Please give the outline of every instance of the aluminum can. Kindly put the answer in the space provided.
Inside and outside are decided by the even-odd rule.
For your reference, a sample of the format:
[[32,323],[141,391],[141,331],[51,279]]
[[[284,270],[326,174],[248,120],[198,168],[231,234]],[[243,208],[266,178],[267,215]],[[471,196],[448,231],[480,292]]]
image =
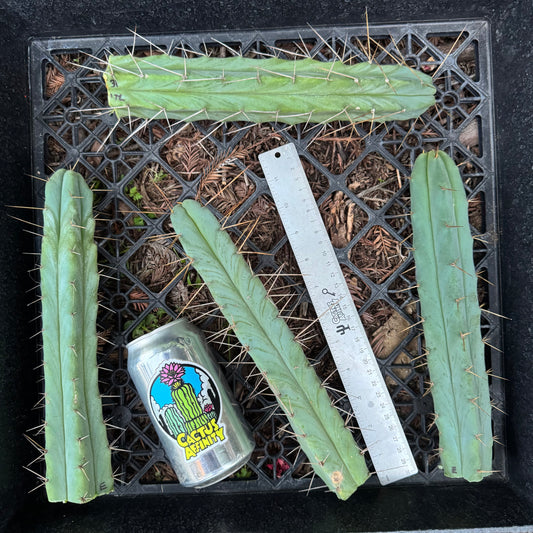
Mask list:
[[239,407],[234,401],[201,331],[184,319],[178,319],[128,343],[128,370],[159,437],[167,458],[183,486],[201,488],[216,483],[242,467],[249,459],[254,448],[254,442],[243,418]]

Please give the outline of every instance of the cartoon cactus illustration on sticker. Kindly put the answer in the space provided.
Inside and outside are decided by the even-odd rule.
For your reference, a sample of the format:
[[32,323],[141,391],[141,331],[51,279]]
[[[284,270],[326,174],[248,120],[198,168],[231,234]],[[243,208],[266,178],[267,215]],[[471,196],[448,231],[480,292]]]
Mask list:
[[298,441],[315,471],[331,490],[341,499],[347,499],[369,476],[365,460],[339,413],[332,405],[330,398],[284,320],[279,315],[278,309],[270,299],[262,283],[252,272],[249,266],[238,252],[228,233],[222,231],[216,218],[209,210],[193,200],[185,200],[182,204],[175,207],[171,215],[173,226],[185,251],[193,260],[194,266],[206,283],[228,322],[233,325],[234,330],[242,345],[246,346],[255,363],[268,382],[290,423]]
[[160,381],[171,386],[171,396],[185,423],[186,433],[190,433],[209,422],[212,417],[207,416],[199,402],[192,385],[183,381],[182,378],[185,373],[183,366],[178,363],[167,363],[162,369],[160,373]]
[[186,433],[187,429],[184,422],[183,418],[174,406],[170,406],[165,409],[164,416],[165,421],[172,435],[176,437],[182,433]]
[[208,404],[206,405],[205,405],[203,410],[206,415],[209,419],[212,419],[216,417],[216,412],[214,411],[214,407],[212,404]]
[[41,255],[42,326],[45,392],[45,438],[46,490],[49,501],[83,503],[113,490],[113,478],[111,466],[111,455],[102,414],[102,404],[98,386],[97,345],[96,324],[98,279],[96,246],[94,242],[93,195],[82,176],[74,171],[61,169],[54,173],[46,184],[43,217],[44,222]]
[[191,433],[195,430],[205,425],[209,422],[210,418],[204,413],[195,393],[194,389],[191,384],[179,380],[172,385],[171,394],[172,398],[183,417],[184,417],[187,433]]
[[312,59],[292,60],[275,58],[255,59],[240,57],[219,58],[209,57],[185,58],[163,55],[140,58],[129,55],[110,55],[104,78],[108,92],[108,102],[118,117],[154,119],[177,119],[187,122],[200,120],[265,122],[274,121],[290,124],[307,123],[325,123],[337,120],[353,122],[403,120],[417,117],[435,103],[435,89],[431,77],[403,65],[381,65],[364,62],[351,65],[338,61],[328,63]]
[[491,407],[482,338],[480,328],[480,310],[477,293],[477,280],[473,257],[473,241],[469,227],[467,198],[458,168],[447,154],[441,151],[432,151],[418,156],[412,172],[411,192],[413,239],[416,273],[428,362],[441,452],[441,459],[445,475],[449,477],[461,477],[469,481],[479,481],[491,472],[492,460],[492,448]]

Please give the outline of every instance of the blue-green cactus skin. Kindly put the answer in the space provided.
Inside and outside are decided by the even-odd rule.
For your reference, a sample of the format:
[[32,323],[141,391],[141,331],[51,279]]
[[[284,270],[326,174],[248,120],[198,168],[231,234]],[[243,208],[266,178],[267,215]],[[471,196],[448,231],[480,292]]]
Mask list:
[[209,210],[193,200],[185,200],[182,204],[175,207],[171,215],[173,226],[185,251],[193,260],[193,265],[207,285],[225,317],[232,326],[239,340],[247,349],[258,368],[267,380],[281,407],[285,413],[300,444],[317,474],[340,499],[347,499],[369,476],[364,458],[338,412],[331,404],[331,400],[285,322],[279,315],[278,309],[269,298],[263,284],[252,272],[249,266],[238,252],[228,233],[222,230],[216,218]]
[[473,258],[473,242],[468,219],[468,203],[458,167],[444,151],[432,151],[420,155],[416,160],[412,173],[410,188],[411,192],[413,239],[416,274],[434,405],[438,430],[441,461],[446,476],[478,481],[491,473],[493,440],[491,422],[491,406],[480,325],[480,311],[477,292],[477,278]]
[[46,488],[49,501],[84,503],[101,494],[109,493],[113,488],[110,450],[102,414],[102,405],[98,385],[96,318],[98,281],[96,246],[94,242],[93,195],[81,175],[73,171],[61,169],[54,173],[46,184],[41,260],[42,327],[45,388],[45,438]]
[[208,57],[186,58],[164,55],[157,55],[144,58],[110,55],[104,78],[108,92],[108,103],[119,117],[157,118],[165,120],[171,118],[185,121],[210,120],[219,121],[280,122],[289,124],[306,123],[325,123],[337,120],[350,122],[404,120],[417,117],[435,103],[435,89],[431,77],[402,65],[379,65],[366,62],[351,65],[338,61],[327,63],[312,59],[290,60],[276,58],[256,59],[240,57],[218,58]]

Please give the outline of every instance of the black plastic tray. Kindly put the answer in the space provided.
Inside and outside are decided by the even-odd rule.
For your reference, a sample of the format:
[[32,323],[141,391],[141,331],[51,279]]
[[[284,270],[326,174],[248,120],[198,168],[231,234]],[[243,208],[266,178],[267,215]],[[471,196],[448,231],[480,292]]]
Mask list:
[[[410,250],[409,199],[408,175],[417,153],[437,146],[449,152],[460,165],[470,199],[479,204],[480,212],[472,230],[476,235],[476,266],[487,311],[482,318],[483,334],[492,347],[487,347],[487,364],[498,377],[502,375],[499,265],[491,70],[488,25],[482,21],[451,23],[369,26],[370,42],[364,26],[321,29],[297,28],[275,31],[38,40],[31,42],[30,57],[34,176],[48,176],[51,169],[75,166],[96,190],[95,212],[103,219],[98,225],[100,263],[104,266],[100,287],[103,307],[98,324],[110,342],[101,347],[100,363],[108,371],[101,374],[105,417],[125,432],[110,431],[109,436],[117,448],[112,457],[118,480],[115,495],[170,492],[196,492],[168,479],[158,484],[165,456],[127,375],[124,346],[155,308],[175,318],[177,309],[169,303],[176,286],[186,276],[186,272],[158,291],[132,272],[131,263],[138,260],[154,237],[168,231],[168,213],[142,214],[130,191],[150,166],[172,177],[180,187],[173,202],[197,195],[203,175],[186,176],[164,156],[169,142],[183,125],[160,120],[140,130],[123,120],[117,127],[115,117],[106,111],[106,89],[98,72],[108,53],[193,52],[241,53],[253,57],[275,54],[291,59],[305,48],[312,57],[326,61],[334,55],[365,62],[369,53],[378,64],[402,61],[435,76],[438,103],[418,120],[381,126],[361,124],[350,133],[362,141],[351,161],[339,169],[319,160],[315,150],[317,135],[331,134],[337,125],[322,133],[321,127],[269,125],[279,143],[294,142],[304,160],[322,210],[328,214],[328,200],[340,190],[363,221],[346,244],[336,252],[348,275],[365,286],[365,301],[359,305],[360,314],[370,316],[383,306],[402,318],[408,326],[418,321]],[[321,482],[304,476],[306,457],[295,452],[296,441],[279,430],[286,421],[268,393],[257,397],[255,381],[247,378],[250,366],[229,364],[223,355],[229,381],[256,436],[257,450],[249,464],[248,479],[227,480],[201,492],[304,490],[320,488]],[[422,359],[421,330],[415,325],[380,363],[419,468],[419,473],[400,484],[449,484],[437,466],[438,435],[433,420],[428,374]],[[379,234],[396,241],[401,259],[384,280],[357,266],[357,252]],[[364,189],[351,188],[355,174],[370,161],[396,172],[398,182],[383,184],[391,193],[379,202],[367,202]],[[250,128],[243,124],[222,126],[199,122],[193,128],[211,143],[213,156],[232,152],[245,140]],[[490,378],[494,432],[501,444],[494,447],[493,478],[506,478],[503,380]],[[264,250],[250,241],[250,252],[259,252],[252,264],[257,273],[276,272],[286,258],[287,239],[281,232]],[[258,199],[268,199],[270,193],[257,165],[245,174],[255,190],[228,218],[226,225],[234,226]],[[309,355],[317,366],[328,367],[329,352],[324,342]],[[209,336],[221,322],[211,317],[199,323]],[[282,279],[294,285],[295,266],[282,270]],[[45,90],[51,72],[61,80],[52,93]],[[308,301],[304,288],[295,281],[298,304]],[[35,204],[42,204],[42,181],[35,181]],[[245,163],[237,158],[233,166],[244,172]],[[137,301],[132,291],[143,291],[143,300]],[[341,401],[340,406],[348,412],[351,406]],[[177,255],[184,256],[180,248],[173,245]],[[366,485],[377,486],[375,476]]]
[[[157,494],[142,496],[102,497],[84,506],[49,504],[41,490],[31,492],[36,485],[35,476],[21,468],[35,458],[35,450],[22,436],[40,421],[40,411],[31,409],[39,399],[38,375],[31,369],[39,365],[37,320],[30,321],[37,312],[26,305],[34,299],[29,271],[35,257],[23,254],[34,249],[30,227],[8,216],[25,217],[26,210],[0,209],[2,226],[0,352],[0,451],[0,529],[12,532],[93,531],[97,532],[186,530],[208,532],[264,531],[289,532],[305,528],[311,531],[427,531],[472,528],[476,531],[530,531],[533,523],[533,422],[531,418],[533,399],[531,308],[533,189],[531,185],[531,94],[533,90],[533,68],[527,53],[530,47],[529,0],[468,2],[453,0],[440,5],[409,0],[400,3],[387,0],[367,5],[371,23],[400,23],[407,31],[413,22],[440,21],[444,32],[451,20],[454,33],[464,20],[476,19],[489,25],[489,46],[493,69],[494,135],[492,142],[498,162],[501,276],[500,281],[503,313],[512,319],[503,321],[506,409],[506,476],[473,484],[428,483],[405,486],[363,487],[345,503],[322,491],[300,492]],[[358,2],[291,2],[224,0],[213,2],[146,2],[138,0],[84,3],[69,1],[32,0],[22,4],[9,0],[1,4],[3,67],[0,71],[0,114],[4,120],[0,162],[3,205],[33,205],[30,153],[32,148],[28,42],[31,38],[48,39],[50,51],[57,36],[68,37],[76,48],[79,36],[93,36],[104,41],[135,27],[143,34],[195,31],[209,35],[222,28],[230,33],[246,29],[291,27],[311,25],[321,32],[326,28],[364,22],[365,4]]]

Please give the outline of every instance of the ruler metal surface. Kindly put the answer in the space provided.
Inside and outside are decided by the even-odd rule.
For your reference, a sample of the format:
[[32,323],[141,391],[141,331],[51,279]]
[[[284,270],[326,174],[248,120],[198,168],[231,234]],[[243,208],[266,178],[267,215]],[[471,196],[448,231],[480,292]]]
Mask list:
[[367,447],[379,480],[384,485],[415,474],[418,470],[391,398],[356,309],[294,144],[291,143],[259,155],[259,160],[314,307]]

